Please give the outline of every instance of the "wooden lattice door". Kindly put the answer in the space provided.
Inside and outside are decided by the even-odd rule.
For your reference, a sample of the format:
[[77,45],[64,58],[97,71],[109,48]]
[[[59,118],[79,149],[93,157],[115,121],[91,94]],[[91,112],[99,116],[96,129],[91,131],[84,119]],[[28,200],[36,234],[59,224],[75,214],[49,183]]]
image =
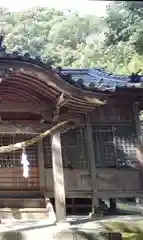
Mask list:
[[[35,145],[30,145],[26,150],[26,152],[30,166],[29,176],[26,180],[23,176],[23,167],[21,163],[21,150],[19,151],[15,151],[8,153],[4,153],[0,154],[0,188],[3,189],[39,189],[39,173],[38,169],[37,152],[37,146]],[[12,135],[4,134],[6,135],[0,135],[0,145],[2,146],[11,144],[25,140],[31,137],[20,134]]]
[[95,161],[97,166],[102,167],[112,167],[116,165],[116,154],[115,143],[115,139],[114,135],[115,129],[111,126],[94,126],[93,129],[93,140],[95,156]]

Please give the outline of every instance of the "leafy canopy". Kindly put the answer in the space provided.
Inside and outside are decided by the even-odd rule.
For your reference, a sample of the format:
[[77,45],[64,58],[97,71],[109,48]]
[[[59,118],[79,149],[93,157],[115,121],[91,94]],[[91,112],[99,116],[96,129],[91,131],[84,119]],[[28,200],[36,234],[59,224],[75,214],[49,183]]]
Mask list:
[[55,64],[64,67],[79,67],[83,68],[96,67],[103,67],[107,66],[107,70],[113,72],[120,74],[130,74],[141,69],[143,74],[143,8],[139,7],[131,2],[121,1],[118,2],[114,1],[108,6],[107,15],[103,18],[90,15],[82,16],[75,12],[69,12],[65,13],[53,9],[41,8],[34,8],[26,11],[15,13],[10,12],[6,9],[2,8],[0,10],[0,28],[3,29],[6,35],[5,44],[9,51],[29,52],[32,56],[41,56],[44,61],[53,60]]

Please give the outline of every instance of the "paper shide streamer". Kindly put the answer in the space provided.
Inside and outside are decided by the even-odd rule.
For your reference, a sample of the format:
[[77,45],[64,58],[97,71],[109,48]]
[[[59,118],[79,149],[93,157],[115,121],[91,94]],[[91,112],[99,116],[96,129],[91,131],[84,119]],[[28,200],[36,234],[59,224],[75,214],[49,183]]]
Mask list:
[[29,174],[29,168],[30,162],[29,164],[28,160],[25,147],[22,149],[21,162],[22,166],[23,164],[23,176],[24,178],[28,178]]

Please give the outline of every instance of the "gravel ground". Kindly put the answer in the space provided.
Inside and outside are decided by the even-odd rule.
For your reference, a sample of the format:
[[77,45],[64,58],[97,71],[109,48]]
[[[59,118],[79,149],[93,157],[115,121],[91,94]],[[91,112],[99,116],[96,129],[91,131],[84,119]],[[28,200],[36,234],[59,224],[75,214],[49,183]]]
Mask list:
[[[109,216],[94,220],[94,221],[88,218],[88,216],[71,216],[67,217],[67,222],[72,223],[68,226],[65,226],[71,229],[75,228],[82,229],[87,229],[87,230],[100,228],[103,222],[108,221],[135,221],[143,221],[143,216],[142,214],[143,210],[143,206],[137,206],[129,204],[119,204],[120,206],[121,211],[123,210],[127,210],[128,212],[132,212],[132,214],[119,216]],[[56,226],[47,220],[49,219],[40,220],[40,219],[23,220],[19,220],[3,219],[1,224],[0,225],[0,232],[9,231],[22,230],[26,231],[27,230],[38,229],[42,228],[43,229],[48,227],[48,229],[53,231],[53,230],[57,229],[57,226]]]
[[[88,217],[78,216],[73,216],[67,217],[67,221],[71,223],[69,226],[61,225],[59,227],[71,229],[76,228],[81,229],[85,229],[89,230],[94,229],[94,230],[101,227],[102,223],[106,222],[107,221],[115,222],[116,221],[125,221],[129,222],[139,221],[143,221],[143,216],[137,215],[139,216],[134,216],[130,215],[126,216],[115,216],[105,217],[101,219],[94,220],[90,220]],[[56,226],[47,220],[25,220],[12,221],[7,219],[0,224],[0,232],[8,231],[23,230],[25,231],[28,230],[43,228],[43,229],[47,227],[52,230],[58,227]]]

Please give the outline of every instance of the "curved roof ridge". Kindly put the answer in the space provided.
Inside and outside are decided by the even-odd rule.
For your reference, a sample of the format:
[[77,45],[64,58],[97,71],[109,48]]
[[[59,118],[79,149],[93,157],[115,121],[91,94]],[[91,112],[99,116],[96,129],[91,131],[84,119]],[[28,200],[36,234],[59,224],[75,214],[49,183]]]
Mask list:
[[[76,72],[79,73],[87,73],[87,74],[92,76],[95,77],[105,78],[105,77],[109,79],[110,80],[128,81],[130,81],[130,77],[131,75],[115,74],[111,72],[105,71],[105,69],[101,68],[76,68],[78,69],[74,68],[64,68],[61,70],[65,73],[70,72],[68,73],[72,73],[71,74]],[[143,75],[140,75],[141,78],[143,78]]]
[[[62,73],[64,74],[68,74],[67,73],[72,75],[72,79],[78,82],[79,81],[83,80],[83,84],[87,87],[91,86],[92,84],[92,88],[96,88],[96,89],[104,91],[106,90],[110,91],[114,91],[116,88],[117,87],[123,88],[124,87],[132,88],[135,87],[140,87],[138,83],[138,85],[135,83],[143,82],[143,75],[138,75],[134,74],[134,77],[133,75],[127,76],[125,75],[117,75],[113,73],[107,72],[103,68],[99,68],[79,69],[74,69],[68,68],[70,69],[65,68],[67,69],[62,69]],[[132,80],[132,76],[135,78],[133,79]]]

